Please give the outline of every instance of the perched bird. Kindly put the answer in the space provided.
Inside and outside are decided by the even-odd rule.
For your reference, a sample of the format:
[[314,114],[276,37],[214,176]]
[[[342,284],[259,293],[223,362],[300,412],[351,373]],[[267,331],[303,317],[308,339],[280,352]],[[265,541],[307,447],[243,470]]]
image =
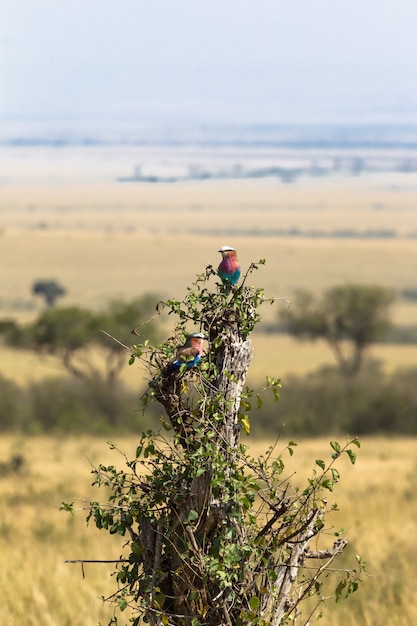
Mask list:
[[224,246],[218,250],[222,255],[222,259],[218,267],[217,272],[224,285],[235,285],[239,279],[241,272],[235,249],[229,246]]
[[205,337],[203,333],[199,332],[197,333],[193,333],[187,336],[186,342],[180,347],[179,347],[175,356],[167,365],[164,369],[162,375],[164,376],[168,376],[179,370],[184,363],[187,370],[188,370],[197,364],[201,357],[203,346],[203,341]]

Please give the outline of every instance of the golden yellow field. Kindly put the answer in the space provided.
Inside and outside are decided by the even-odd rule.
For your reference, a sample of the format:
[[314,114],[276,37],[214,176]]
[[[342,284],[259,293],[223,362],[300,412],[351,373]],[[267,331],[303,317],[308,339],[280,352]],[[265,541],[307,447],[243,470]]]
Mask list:
[[[6,162],[4,173],[20,181],[0,186],[0,318],[13,317],[21,321],[33,320],[43,307],[29,292],[35,279],[56,278],[69,292],[59,303],[101,308],[112,299],[129,299],[150,291],[162,297],[183,297],[189,284],[209,264],[216,266],[220,259],[217,249],[225,243],[236,246],[243,269],[263,257],[267,262],[249,281],[265,288],[267,296],[290,297],[299,286],[318,292],[346,281],[379,284],[397,290],[416,287],[417,254],[416,175],[362,176],[357,178],[301,180],[288,186],[278,181],[180,184],[170,185],[118,184],[108,176],[105,181],[83,183],[78,164],[61,179],[44,181],[45,164],[23,175]],[[112,592],[111,565],[85,565],[86,579],[82,578],[80,566],[63,563],[67,558],[117,559],[121,544],[93,527],[86,529],[83,512],[73,517],[57,510],[62,499],[100,497],[90,486],[89,463],[115,460],[101,438],[28,438],[7,436],[0,439],[0,462],[18,453],[26,459],[21,474],[0,475],[1,529],[0,624],[7,626],[90,626],[107,623],[112,613],[98,598]],[[415,534],[417,515],[415,495],[416,440],[365,439],[355,467],[345,464],[336,497],[340,510],[333,523],[348,530],[351,557],[357,552],[368,562],[371,575],[357,594],[339,606],[330,601],[321,624],[328,626],[400,626],[417,623]],[[334,359],[324,344],[306,344],[256,331],[253,337],[254,357],[249,374],[257,380],[267,374],[283,378],[290,373],[306,373]],[[23,383],[63,372],[58,361],[0,347],[0,374]],[[379,345],[372,348],[372,356],[382,359],[387,370],[417,364],[416,346]],[[310,439],[299,446],[291,463],[299,476],[328,448],[328,441]],[[395,230],[396,238],[343,238],[306,236],[316,230],[326,235],[349,228],[357,232]],[[417,305],[398,299],[392,311],[395,323],[416,325]],[[133,388],[141,387],[140,373],[135,367],[126,369],[122,377]],[[282,302],[264,306],[264,320],[274,319]],[[118,443],[129,453],[136,447],[133,436]],[[295,228],[304,236],[276,236]],[[253,443],[256,454],[264,444]]]
[[[243,270],[252,262],[265,257],[267,264],[250,280],[265,287],[268,295],[289,297],[299,286],[318,291],[337,283],[352,281],[378,283],[397,290],[415,285],[417,238],[408,236],[416,231],[414,194],[410,189],[410,182],[389,186],[387,180],[370,177],[366,184],[360,179],[301,181],[290,186],[274,181],[158,185],[103,183],[97,186],[41,185],[6,186],[0,189],[0,213],[2,228],[0,232],[0,313],[31,315],[31,307],[41,307],[30,294],[31,283],[38,278],[53,277],[67,287],[68,295],[60,302],[102,306],[111,298],[129,297],[148,291],[180,297],[194,277],[209,264],[216,266],[220,259],[217,249],[226,242],[237,247]],[[315,230],[329,234],[336,230],[351,229],[358,232],[392,229],[400,235],[394,239],[374,238],[367,239],[276,236],[277,230],[287,231],[294,228],[305,234]]]
[[[1,530],[0,537],[2,602],[0,608],[0,623],[5,626],[95,626],[107,624],[112,612],[110,605],[103,604],[99,597],[111,594],[115,589],[110,573],[112,566],[107,564],[86,564],[84,580],[80,565],[64,563],[72,559],[115,559],[119,557],[123,540],[85,525],[85,512],[81,511],[74,516],[58,510],[61,502],[81,498],[103,500],[106,493],[91,486],[90,463],[109,462],[121,467],[122,461],[117,452],[110,451],[103,438],[24,438],[8,436],[0,439],[0,459],[3,463],[16,454],[23,455],[25,462],[20,472],[0,476]],[[417,623],[417,601],[414,590],[417,573],[415,538],[417,527],[415,440],[366,438],[362,441],[355,467],[346,458],[340,463],[341,481],[328,500],[337,502],[340,510],[326,520],[335,529],[344,528],[350,541],[343,564],[354,565],[356,552],[367,562],[369,572],[358,592],[346,601],[337,604],[328,599],[321,624],[328,626],[373,626],[381,624],[400,626]],[[308,475],[317,458],[329,459],[330,449],[327,439],[300,441],[291,460],[286,453],[287,472],[296,471],[294,480],[301,481]],[[119,447],[130,456],[138,442],[132,437],[115,440]],[[266,449],[268,442],[251,442],[250,451],[256,456]],[[287,442],[282,438],[282,450]]]
[[[217,265],[220,259],[217,249],[224,243],[233,244],[238,250],[243,270],[253,261],[265,258],[267,263],[250,277],[250,282],[264,287],[268,296],[291,298],[295,290],[302,287],[318,293],[330,286],[347,282],[363,282],[383,285],[399,292],[405,288],[415,288],[417,248],[415,204],[416,177],[412,174],[371,175],[354,178],[302,179],[290,185],[274,180],[163,184],[118,183],[110,180],[81,184],[79,167],[72,182],[35,183],[37,172],[27,182],[0,187],[0,317],[13,317],[22,321],[33,319],[42,309],[42,302],[30,294],[31,285],[39,278],[54,278],[67,288],[67,295],[59,302],[103,309],[111,299],[128,299],[150,291],[158,296],[182,298],[187,287],[208,264]],[[324,344],[301,344],[287,338],[258,334],[254,339],[255,357],[251,371],[262,376],[266,371],[282,376],[291,371],[303,373],[332,360],[332,356]],[[55,362],[39,363],[31,355],[0,353],[0,372],[21,382],[60,369]],[[277,231],[293,228],[304,233],[315,231],[329,234],[337,230],[351,229],[357,232],[395,230],[396,238],[354,238],[276,236]],[[401,365],[417,365],[417,352],[408,346],[377,346],[373,351],[389,370]],[[417,303],[398,299],[393,308],[393,319],[397,324],[414,325],[417,319]],[[279,301],[273,306],[265,305],[261,311],[265,321],[274,320],[285,303]],[[129,371],[127,377],[137,384],[134,373]],[[144,320],[131,320],[134,325]]]

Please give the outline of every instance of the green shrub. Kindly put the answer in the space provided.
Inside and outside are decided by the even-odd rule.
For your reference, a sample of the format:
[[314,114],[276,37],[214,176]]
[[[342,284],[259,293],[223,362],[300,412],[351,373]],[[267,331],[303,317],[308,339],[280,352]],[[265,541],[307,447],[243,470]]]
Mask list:
[[149,422],[138,409],[138,400],[135,395],[128,391],[120,384],[115,389],[106,387],[100,380],[86,382],[70,378],[54,378],[31,384],[28,390],[28,400],[31,418],[25,429],[31,432],[58,432],[79,433],[83,432],[94,433],[123,432],[141,431],[148,426]]
[[377,364],[369,363],[355,380],[347,382],[336,368],[323,368],[305,377],[290,376],[282,381],[282,386],[280,402],[276,405],[272,399],[265,398],[262,406],[255,414],[252,421],[253,433],[259,436],[269,436],[283,434],[292,436],[298,435],[315,436],[325,435],[329,433],[348,433],[355,435],[391,433],[409,435],[417,435],[417,387],[415,383],[417,379],[417,368],[401,369],[390,375],[385,375]]
[[0,431],[8,431],[19,430],[26,419],[26,408],[24,394],[22,394],[17,384],[0,375]]

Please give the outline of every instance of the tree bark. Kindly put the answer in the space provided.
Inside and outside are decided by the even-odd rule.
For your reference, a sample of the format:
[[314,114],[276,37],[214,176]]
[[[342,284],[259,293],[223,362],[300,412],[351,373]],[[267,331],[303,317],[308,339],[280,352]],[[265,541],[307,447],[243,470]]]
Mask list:
[[[233,523],[228,516],[230,506],[220,498],[214,497],[211,485],[212,471],[209,462],[204,473],[193,478],[188,489],[182,495],[181,504],[172,507],[170,524],[172,545],[170,560],[162,565],[168,587],[165,592],[173,598],[173,624],[189,625],[194,616],[204,613],[205,607],[211,607],[205,617],[205,623],[212,626],[231,625],[229,615],[221,603],[207,597],[207,587],[203,547],[223,524],[229,525]],[[207,393],[208,403],[216,397],[222,404],[223,421],[216,424],[216,445],[226,459],[235,454],[240,435],[239,412],[242,391],[244,387],[251,358],[251,342],[245,337],[241,337],[237,331],[227,333],[214,358],[218,373],[216,380]],[[190,450],[200,442],[194,440],[193,427],[196,417],[181,394],[181,377],[173,376],[159,379],[154,389],[157,400],[162,403],[183,447]],[[198,514],[198,523],[192,527],[188,525],[186,517],[190,510]],[[149,617],[153,626],[158,626],[156,615],[151,611]],[[148,527],[145,534],[149,545],[149,536],[156,536]],[[196,590],[195,600],[189,601],[190,589]],[[153,552],[149,568],[154,571],[154,557]],[[211,415],[204,415],[208,423],[212,423]],[[189,545],[188,554],[184,555],[185,545]],[[243,528],[240,533],[243,537]]]

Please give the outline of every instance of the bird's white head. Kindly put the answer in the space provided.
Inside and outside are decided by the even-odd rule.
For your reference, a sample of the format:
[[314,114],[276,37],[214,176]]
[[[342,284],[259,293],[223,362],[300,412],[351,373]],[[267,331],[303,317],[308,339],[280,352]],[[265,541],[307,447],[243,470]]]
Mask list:
[[217,251],[219,252],[223,255],[228,252],[236,251],[235,250],[233,247],[229,246],[223,246]]

